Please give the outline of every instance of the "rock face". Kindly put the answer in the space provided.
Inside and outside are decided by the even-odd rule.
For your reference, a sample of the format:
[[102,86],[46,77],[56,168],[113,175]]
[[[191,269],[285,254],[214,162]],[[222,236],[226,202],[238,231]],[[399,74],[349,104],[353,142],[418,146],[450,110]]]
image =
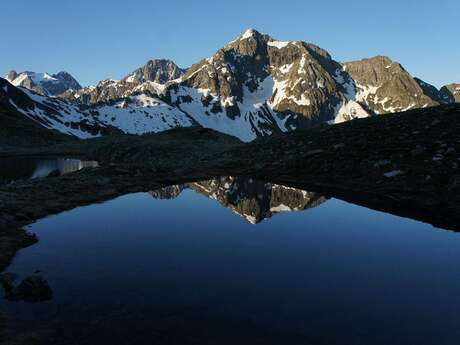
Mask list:
[[182,192],[188,186],[184,185],[173,185],[171,186],[170,186],[159,189],[154,190],[149,192],[153,198],[161,200],[164,200],[173,199],[179,196]]
[[[19,86],[41,94],[53,95],[61,91],[53,80],[66,80],[67,90],[59,95],[71,109],[66,112],[59,109],[62,125],[54,126],[52,117],[38,110],[26,114],[31,117],[39,120],[64,133],[68,133],[68,127],[77,127],[84,131],[79,124],[83,121],[97,123],[99,127],[114,127],[125,133],[138,134],[161,131],[179,126],[197,125],[235,136],[244,141],[250,141],[258,137],[311,127],[326,123],[333,124],[358,118],[458,102],[460,97],[460,84],[447,85],[440,90],[418,78],[414,78],[398,63],[385,56],[380,56],[342,64],[334,60],[327,51],[313,44],[297,41],[279,41],[250,28],[219,50],[212,56],[197,63],[187,70],[182,69],[170,60],[151,60],[120,80],[105,79],[93,87],[77,88],[62,72],[52,76],[44,74],[39,77],[13,71],[7,74],[7,79]],[[50,105],[64,102],[57,98],[45,101]],[[98,135],[92,127],[89,134]],[[86,137],[82,132],[78,137]]]
[[314,45],[303,42],[281,42],[253,30],[248,30],[220,50],[210,58],[193,65],[180,82],[168,86],[167,91],[170,102],[194,118],[199,124],[237,136],[246,141],[253,139],[258,136],[302,128],[329,121],[336,122],[369,115],[354,99],[354,84],[340,64],[332,59],[326,51]]
[[404,111],[409,109],[426,107],[439,105],[438,96],[430,97],[430,93],[434,93],[433,87],[422,81],[414,79],[400,64],[384,56],[378,56],[373,58],[350,62],[344,64],[345,69],[355,81],[357,89],[356,99],[376,114],[381,114]]
[[453,102],[447,101],[445,100],[442,95],[440,91],[434,86],[428,83],[427,83],[420,79],[415,77],[414,79],[423,91],[423,93],[434,101],[438,104],[448,104]]
[[170,81],[180,78],[184,74],[186,70],[179,68],[173,61],[164,59],[157,59],[153,60],[149,60],[143,67],[136,69],[133,73],[123,79],[127,82],[134,83],[142,83],[148,81],[154,82],[160,84],[165,84]]
[[144,66],[137,69],[121,80],[117,80],[107,79],[100,82],[94,87],[88,87],[78,90],[71,90],[62,95],[65,98],[82,104],[91,105],[112,102],[119,99],[140,93],[161,94],[164,90],[166,84],[181,77],[186,71],[181,69],[172,61],[163,59],[149,60]]
[[81,89],[81,85],[69,73],[62,71],[56,74],[51,75],[47,73],[39,73],[28,71],[22,72],[18,74],[16,71],[12,70],[4,78],[15,86],[20,86],[36,92],[42,95],[51,96],[58,95],[69,90],[77,90]]
[[460,103],[460,84],[452,83],[454,84],[449,84],[442,87],[440,91],[441,96],[445,103]]

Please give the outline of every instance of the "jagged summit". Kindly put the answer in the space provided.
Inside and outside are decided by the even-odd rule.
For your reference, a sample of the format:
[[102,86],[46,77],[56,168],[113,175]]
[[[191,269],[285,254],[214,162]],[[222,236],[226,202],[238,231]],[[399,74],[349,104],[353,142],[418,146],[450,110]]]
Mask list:
[[153,59],[148,61],[145,65],[137,69],[127,76],[123,80],[130,82],[136,82],[141,83],[146,81],[150,81],[155,82],[159,84],[164,84],[172,80],[179,78],[184,74],[185,70],[178,67],[173,61],[166,59]]
[[81,85],[68,73],[64,71],[52,75],[46,72],[40,72],[26,71],[19,73],[12,69],[4,78],[15,86],[23,87],[34,91],[42,95],[49,96],[53,96],[61,94],[68,90],[77,90],[81,89]]
[[434,87],[422,81],[411,76],[402,65],[385,56],[375,56],[377,57],[368,58],[357,61],[348,62],[344,64],[346,71],[354,80],[358,89],[358,99],[367,107],[377,114],[389,113],[393,112],[438,105],[438,97],[432,95]]
[[120,80],[107,79],[100,82],[95,86],[84,88],[80,90],[67,92],[64,97],[76,102],[88,105],[113,102],[140,93],[147,93],[153,95],[158,95],[163,94],[166,84],[172,81],[177,81],[185,74],[186,70],[179,67],[172,61],[167,59],[151,59],[144,65],[135,70]]
[[442,99],[446,101],[446,103],[460,103],[460,84],[458,83],[452,83],[442,87],[440,91]]
[[[119,80],[103,80],[95,86],[81,89],[72,87],[60,96],[69,102],[92,112],[95,122],[112,125],[128,133],[138,134],[184,125],[198,125],[235,136],[247,142],[261,136],[285,132],[327,123],[332,124],[359,118],[456,102],[460,97],[460,89],[457,84],[447,85],[440,90],[418,78],[414,78],[401,64],[384,55],[343,63],[338,62],[324,49],[314,44],[301,41],[281,41],[251,28],[242,32],[237,38],[225,45],[211,56],[196,63],[186,70],[179,67],[169,59],[152,59]],[[6,77],[16,85],[37,91],[36,76],[27,73],[23,75],[11,70]],[[66,79],[67,74],[61,72],[55,75],[44,74],[38,79],[50,81],[39,85],[54,85],[53,79]],[[69,116],[63,115],[63,123],[72,123],[65,120]],[[16,82],[21,76],[25,79],[20,83]]]
[[227,47],[232,45],[240,41],[243,41],[251,39],[257,41],[262,39],[267,41],[272,39],[269,35],[265,34],[262,33],[255,29],[251,28],[250,28],[248,29],[247,29],[234,39],[228,43],[223,47]]

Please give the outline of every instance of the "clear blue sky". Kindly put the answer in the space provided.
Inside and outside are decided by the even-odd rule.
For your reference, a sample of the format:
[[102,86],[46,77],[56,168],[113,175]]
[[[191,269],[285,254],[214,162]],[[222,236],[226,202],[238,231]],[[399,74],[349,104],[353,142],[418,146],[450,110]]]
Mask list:
[[12,0],[2,2],[0,27],[2,46],[0,57],[0,72],[4,75],[9,69],[55,72],[62,70],[70,71],[83,85],[93,84],[104,78],[121,78],[151,58],[170,58],[183,67],[188,67],[202,58],[207,57],[246,29],[251,27],[282,40],[302,40],[314,43],[328,50],[336,61],[345,61],[378,55],[387,55],[403,64],[410,73],[438,86],[452,82],[460,82],[460,0],[400,0],[372,1],[368,0],[346,1],[317,0],[313,1],[273,1],[235,0],[231,1],[191,0],[166,0],[158,1],[136,0],[125,1],[91,0],[54,0]]

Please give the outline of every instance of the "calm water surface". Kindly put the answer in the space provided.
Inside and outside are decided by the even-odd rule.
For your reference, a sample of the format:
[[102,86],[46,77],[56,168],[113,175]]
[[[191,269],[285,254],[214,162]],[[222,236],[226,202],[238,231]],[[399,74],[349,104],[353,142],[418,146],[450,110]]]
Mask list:
[[154,192],[126,195],[105,203],[79,208],[40,220],[29,228],[41,238],[39,243],[20,252],[8,270],[24,277],[40,270],[53,289],[54,296],[51,301],[33,304],[1,301],[1,307],[8,315],[7,329],[10,337],[31,336],[41,344],[364,344],[460,344],[460,235],[419,222],[390,215],[304,191],[237,178],[223,178],[185,186],[174,186]]
[[84,168],[97,167],[98,163],[95,161],[87,161],[74,158],[53,158],[31,157],[15,157],[13,158],[0,158],[0,183],[9,183],[18,180],[30,179],[46,177],[51,175],[58,176],[68,173],[80,170]]

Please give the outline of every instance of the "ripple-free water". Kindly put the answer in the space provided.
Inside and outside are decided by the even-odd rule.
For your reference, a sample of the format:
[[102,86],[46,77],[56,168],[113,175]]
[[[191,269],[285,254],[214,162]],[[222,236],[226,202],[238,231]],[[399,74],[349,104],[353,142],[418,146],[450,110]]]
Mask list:
[[13,157],[9,158],[0,158],[0,183],[9,183],[18,180],[41,178],[53,175],[58,176],[86,168],[97,167],[98,163],[95,161],[87,161],[75,158],[54,158],[32,157]]
[[7,270],[24,277],[39,270],[53,288],[54,298],[48,302],[34,304],[0,301],[8,319],[7,329],[10,337],[32,333],[43,344],[359,344],[458,344],[460,339],[460,234],[435,228],[428,224],[387,214],[304,191],[247,180],[228,178],[181,186],[175,186],[150,193],[129,194],[105,203],[82,207],[40,220],[29,228],[40,237],[39,243],[20,252]]

